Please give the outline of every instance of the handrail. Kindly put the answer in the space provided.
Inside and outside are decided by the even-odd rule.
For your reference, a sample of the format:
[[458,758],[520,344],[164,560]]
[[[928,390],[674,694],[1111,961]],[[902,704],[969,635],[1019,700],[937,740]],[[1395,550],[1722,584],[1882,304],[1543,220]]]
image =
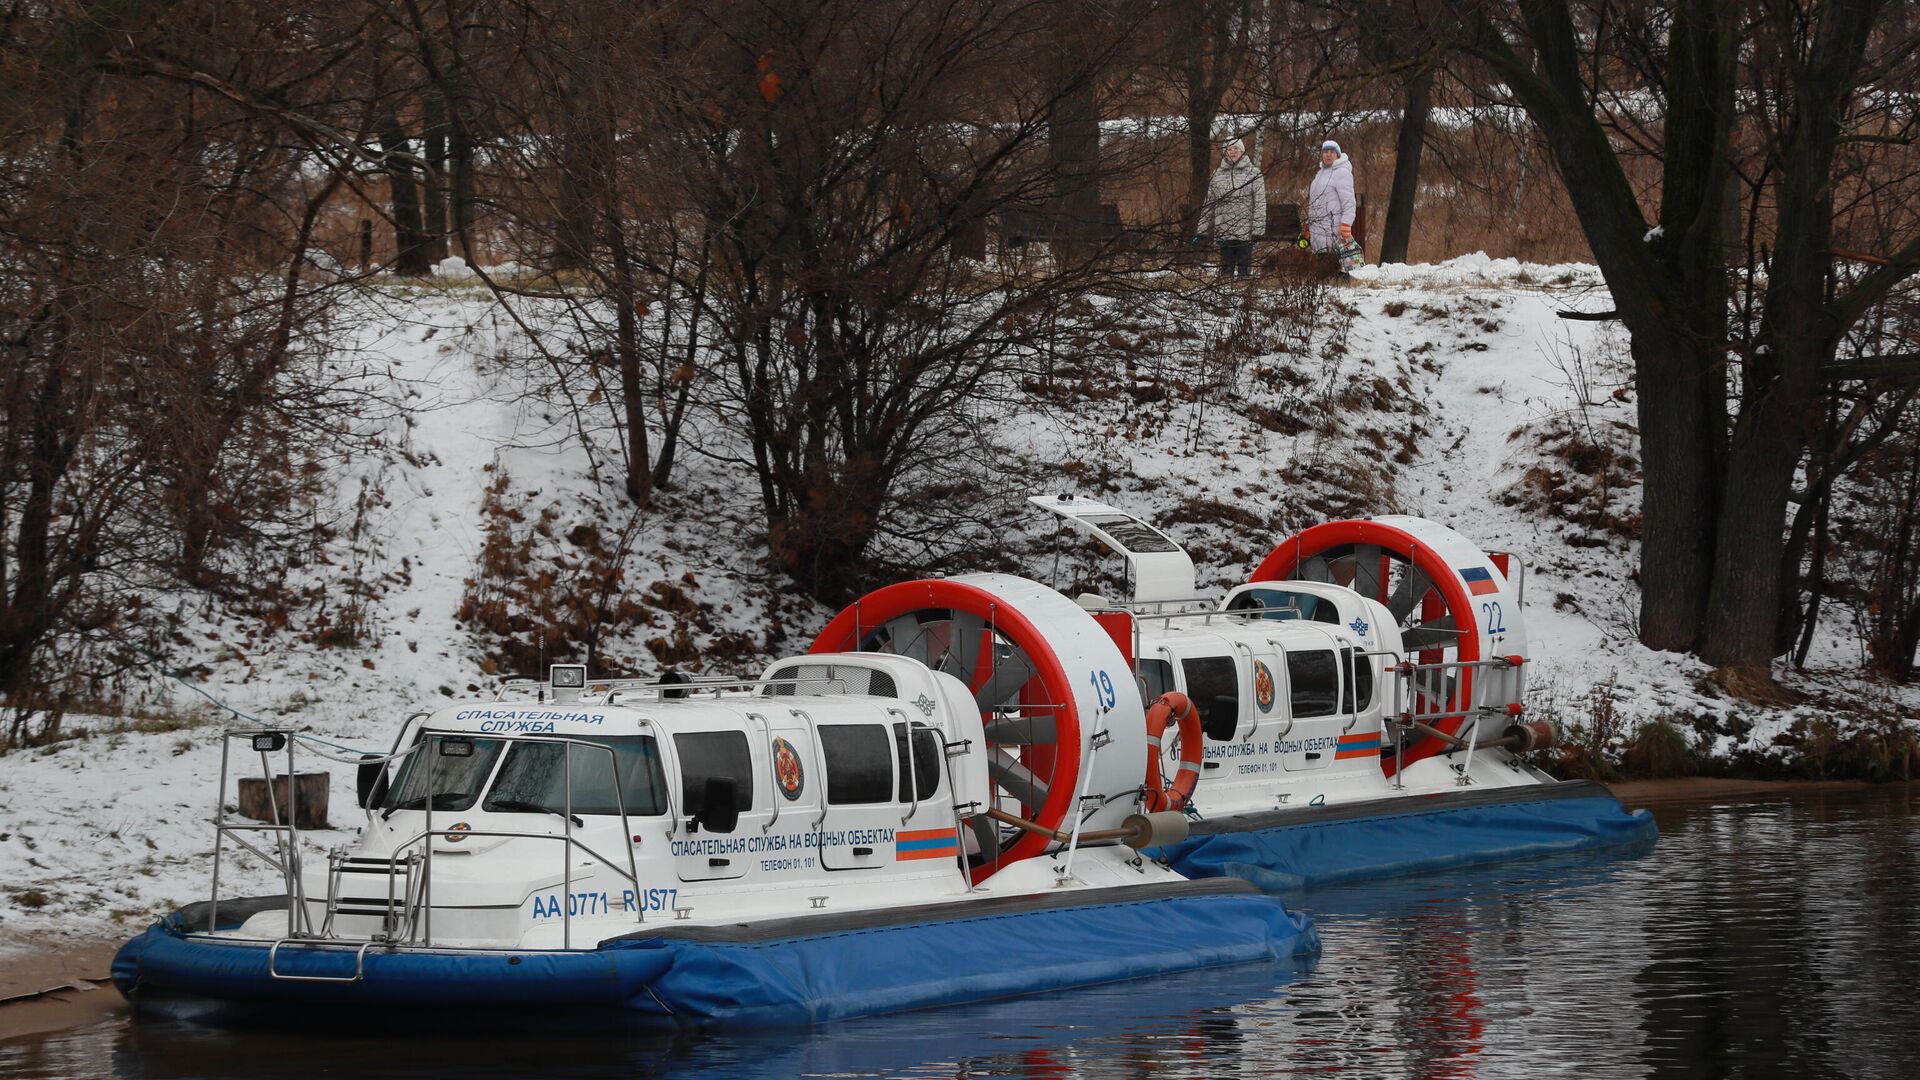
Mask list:
[[1349,704],[1349,716],[1342,730],[1342,734],[1350,732],[1357,723],[1360,712],[1360,705],[1357,685],[1357,666],[1360,660],[1353,648],[1343,648],[1336,652],[1336,658],[1344,653],[1346,660],[1342,674],[1344,698]]
[[824,760],[824,750],[821,744],[818,727],[810,714],[803,710],[789,706],[787,711],[805,723],[813,747],[818,776],[820,777],[820,812],[811,825],[814,832],[818,832],[827,815],[829,807],[826,788],[827,782]]
[[1292,700],[1291,672],[1287,667],[1287,651],[1284,645],[1275,639],[1269,637],[1264,640],[1275,652],[1277,669],[1274,673],[1276,698],[1280,694],[1279,677],[1285,670],[1287,696],[1285,713],[1286,717],[1286,725],[1274,738],[1276,742],[1285,740],[1297,722],[1293,713]]
[[1255,675],[1254,670],[1255,658],[1251,647],[1245,643],[1237,640],[1230,640],[1232,647],[1244,654],[1247,660],[1246,673],[1248,697],[1247,704],[1253,707],[1247,709],[1249,720],[1247,733],[1243,736],[1238,735],[1240,722],[1239,717],[1235,717],[1235,730],[1237,741],[1249,742],[1257,731],[1259,714],[1257,703],[1251,699],[1257,694],[1254,690]]
[[[570,949],[570,924],[572,908],[572,862],[568,851],[573,845],[572,780],[571,757],[574,744],[570,741],[565,744],[563,755],[564,797],[565,811],[562,823],[566,843],[563,849],[563,895],[566,899],[562,907],[563,938],[562,949]],[[611,763],[612,769],[617,773],[617,755]],[[431,841],[427,846],[431,858]]]
[[771,814],[762,827],[763,835],[769,832],[778,819],[781,811],[781,799],[777,789],[778,785],[777,767],[772,760],[773,750],[773,736],[770,720],[758,713],[749,711],[744,714],[749,718],[760,722],[762,726],[763,741],[768,758],[769,793]]
[[[630,822],[630,816],[625,808],[624,789],[621,777],[617,752],[613,754],[610,764],[610,773],[614,783],[616,803],[620,811],[622,845],[627,854],[630,872],[628,876],[635,888],[637,923],[644,923],[644,905],[638,902],[639,884],[637,878],[637,860],[633,854],[634,838]],[[601,858],[582,842],[579,846],[596,857]],[[655,741],[656,753],[661,753],[657,734]],[[568,807],[569,823],[571,822],[571,806]],[[611,754],[612,748],[608,747]]]
[[293,938],[282,938],[273,942],[269,949],[267,967],[270,978],[277,980],[336,983],[358,983],[364,978],[365,952],[376,943],[370,940],[359,945],[355,953],[355,968],[352,976],[296,975],[277,972],[276,966],[278,949]]
[[905,826],[917,812],[919,799],[917,787],[917,767],[914,743],[915,735],[914,722],[903,710],[890,706],[885,708],[885,712],[899,717],[903,726],[904,756],[908,766],[910,795],[912,800],[909,811],[901,819],[901,824]]
[[[827,681],[814,677],[800,677],[773,679],[757,676],[735,676],[729,675],[703,676],[695,675],[682,682],[662,682],[658,679],[633,678],[589,679],[576,704],[612,704],[612,695],[632,691],[669,691],[686,692],[757,688],[779,685]],[[544,695],[545,682],[533,677],[505,680],[496,687],[495,701],[506,702],[509,691],[531,699],[535,691],[540,691],[540,703],[556,704]]]
[[[1217,607],[1201,610],[1186,611],[1163,613],[1147,613],[1133,612],[1133,617],[1137,620],[1154,620],[1169,621],[1177,619],[1199,619],[1209,621],[1214,618],[1231,618],[1260,617],[1265,611],[1283,609],[1259,607],[1230,610]],[[1206,600],[1207,603],[1217,603],[1217,600]]]

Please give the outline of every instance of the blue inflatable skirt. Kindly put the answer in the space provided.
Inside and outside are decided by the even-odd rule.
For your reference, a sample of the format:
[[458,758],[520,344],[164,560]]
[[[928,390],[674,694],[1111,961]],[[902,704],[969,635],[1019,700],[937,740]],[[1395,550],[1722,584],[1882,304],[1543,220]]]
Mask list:
[[1603,785],[1582,781],[1531,787],[1488,789],[1399,797],[1325,807],[1306,807],[1196,821],[1186,841],[1148,852],[1188,878],[1238,878],[1271,893],[1286,893],[1344,882],[1616,845],[1652,845],[1658,833],[1650,812],[1627,812]]
[[[170,915],[122,948],[113,963],[113,980],[140,1012],[213,1022],[311,1018],[315,1011],[344,1010],[360,1017],[431,1013],[617,1017],[627,1023],[747,1025],[801,1024],[1022,995],[1235,963],[1311,956],[1320,945],[1307,919],[1243,882],[1223,880],[960,902],[709,927],[663,927],[609,940],[591,951],[535,952],[325,947],[289,943],[280,947],[269,974],[267,944],[206,937],[204,904]],[[237,922],[247,909],[223,903],[222,918],[231,910]]]

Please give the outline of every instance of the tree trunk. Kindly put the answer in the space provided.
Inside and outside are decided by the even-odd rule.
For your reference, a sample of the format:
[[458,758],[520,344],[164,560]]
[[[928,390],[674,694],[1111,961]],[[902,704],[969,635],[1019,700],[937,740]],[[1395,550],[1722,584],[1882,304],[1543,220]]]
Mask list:
[[74,414],[78,408],[67,379],[67,360],[57,355],[44,359],[45,373],[27,406],[32,416],[25,438],[25,469],[28,479],[11,542],[12,593],[0,597],[0,696],[17,697],[28,690],[33,677],[32,662],[58,617],[61,604],[60,571],[52,564],[55,493],[71,464],[81,419]]
[[451,189],[450,210],[452,232],[458,240],[459,249],[472,259],[474,238],[471,233],[475,195],[473,180],[473,149],[470,137],[462,126],[454,130],[451,139],[450,185]]
[[1742,366],[1742,408],[1729,445],[1725,475],[1740,486],[1721,507],[1712,586],[1699,651],[1702,658],[1718,666],[1768,670],[1777,651],[1775,634],[1783,584],[1781,568],[1789,493],[1799,457],[1819,416],[1820,370],[1834,355],[1839,337],[1827,319],[1834,207],[1831,174],[1843,117],[1878,3],[1824,7],[1811,36],[1812,46],[1794,89],[1792,112],[1781,138],[1784,165],[1778,187],[1777,241],[1769,266],[1760,345]]
[[1078,2],[1068,5],[1069,14],[1058,31],[1057,66],[1052,100],[1048,112],[1050,165],[1053,172],[1054,203],[1052,241],[1055,253],[1065,261],[1079,261],[1092,252],[1091,233],[1099,217],[1099,120],[1096,83],[1086,30],[1080,20],[1088,14]]
[[1829,543],[1830,493],[1823,496],[1818,503],[1812,529],[1812,539],[1809,572],[1809,594],[1807,606],[1800,623],[1798,644],[1794,654],[1794,665],[1799,668],[1804,668],[1817,628],[1821,605],[1825,591],[1826,560]]
[[1689,651],[1695,645],[1708,590],[1714,547],[1714,509],[1717,499],[1715,439],[1722,419],[1714,405],[1721,381],[1708,376],[1710,357],[1650,327],[1633,330],[1631,347],[1637,373],[1637,404],[1643,464],[1643,520],[1640,571],[1640,641],[1655,649]]
[[437,93],[427,96],[425,145],[427,166],[424,174],[422,189],[424,205],[423,228],[429,249],[429,258],[437,263],[448,256],[447,186],[448,158],[448,126],[443,102]]
[[431,273],[431,252],[423,221],[420,189],[415,166],[398,155],[412,155],[410,142],[394,117],[389,116],[383,125],[380,137],[383,151],[386,155],[385,170],[389,182],[396,253],[393,270],[402,276],[423,277]]
[[1699,648],[1700,657],[1715,666],[1767,670],[1776,651],[1778,619],[1783,577],[1781,570],[1786,525],[1785,512],[1803,440],[1797,418],[1773,414],[1789,412],[1786,402],[1763,402],[1757,415],[1742,415],[1729,449],[1727,477],[1738,478],[1738,489],[1728,491],[1722,503],[1715,536],[1714,569]]
[[641,377],[642,353],[640,342],[637,309],[638,299],[633,270],[623,231],[616,225],[609,229],[609,244],[612,260],[617,325],[615,351],[622,389],[626,435],[626,492],[637,508],[647,508],[651,503],[653,475],[646,421],[645,394]]
[[682,363],[673,365],[671,332],[663,330],[661,371],[664,377],[661,389],[663,400],[670,386],[675,391],[673,404],[664,421],[660,448],[653,478],[656,489],[671,490],[671,478],[693,382],[698,372],[697,362],[700,352],[701,321],[707,305],[708,276],[712,263],[712,239],[710,234],[702,234],[699,262],[692,293],[688,300],[687,335]]
[[1178,44],[1184,69],[1186,97],[1187,143],[1187,195],[1182,207],[1182,231],[1185,236],[1197,235],[1200,230],[1212,165],[1212,126],[1218,112],[1220,96],[1217,80],[1207,78],[1205,23],[1206,8],[1198,3],[1189,6],[1179,25],[1181,38]]
[[1212,148],[1211,127],[1217,112],[1212,107],[1193,105],[1188,109],[1188,163],[1187,196],[1182,207],[1182,238],[1198,235],[1201,229],[1212,165]]
[[555,181],[559,186],[555,201],[556,213],[551,261],[556,268],[573,268],[586,266],[592,254],[594,234],[593,156],[588,137],[576,130],[564,137],[560,171]]
[[1435,73],[1429,68],[1416,73],[1406,84],[1406,96],[1397,140],[1395,167],[1383,231],[1379,263],[1402,263],[1406,261],[1419,183],[1419,176],[1427,123],[1431,108],[1431,92]]

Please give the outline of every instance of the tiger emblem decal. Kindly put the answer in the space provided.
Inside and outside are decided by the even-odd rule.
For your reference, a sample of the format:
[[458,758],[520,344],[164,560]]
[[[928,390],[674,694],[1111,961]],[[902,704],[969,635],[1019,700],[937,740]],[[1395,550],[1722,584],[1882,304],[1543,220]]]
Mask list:
[[804,770],[799,756],[793,745],[785,739],[776,737],[772,744],[773,769],[777,787],[783,796],[790,801],[797,800],[804,787]]

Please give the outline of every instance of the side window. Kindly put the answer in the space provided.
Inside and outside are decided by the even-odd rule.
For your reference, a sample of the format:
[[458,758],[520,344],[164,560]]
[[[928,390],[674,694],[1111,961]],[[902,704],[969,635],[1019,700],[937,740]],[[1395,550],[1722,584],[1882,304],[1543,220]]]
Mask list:
[[838,805],[882,803],[892,801],[894,785],[893,747],[886,728],[877,724],[820,725],[817,730],[825,762],[827,802]]
[[[909,802],[916,797],[922,801],[930,798],[938,791],[942,766],[942,740],[937,732],[921,724],[914,724],[912,758],[908,757],[906,724],[894,723],[893,728],[898,769],[898,802]],[[910,782],[917,782],[914,789],[910,791]]]
[[1250,589],[1233,597],[1226,610],[1237,612],[1258,612],[1261,618],[1279,621],[1293,620],[1309,617],[1319,602],[1319,597],[1277,589]]
[[1289,651],[1286,656],[1290,687],[1290,703],[1294,718],[1308,718],[1335,714],[1339,683],[1335,655],[1331,649],[1310,651]]
[[1370,707],[1373,688],[1373,658],[1357,654],[1355,650],[1348,648],[1340,651],[1340,665],[1342,671],[1350,673],[1347,679],[1342,680],[1341,712],[1364,711]]
[[745,733],[737,731],[680,733],[673,738],[679,758],[683,782],[681,814],[696,815],[702,812],[707,778],[712,777],[731,777],[735,780],[737,808],[742,812],[752,809],[755,788],[750,752]]
[[1168,661],[1143,659],[1136,661],[1137,684],[1141,686],[1144,704],[1148,706],[1165,693],[1174,689],[1172,667]]
[[1182,667],[1187,687],[1186,694],[1201,716],[1206,737],[1218,741],[1233,739],[1239,723],[1239,677],[1237,665],[1232,657],[1205,657],[1182,660]]

